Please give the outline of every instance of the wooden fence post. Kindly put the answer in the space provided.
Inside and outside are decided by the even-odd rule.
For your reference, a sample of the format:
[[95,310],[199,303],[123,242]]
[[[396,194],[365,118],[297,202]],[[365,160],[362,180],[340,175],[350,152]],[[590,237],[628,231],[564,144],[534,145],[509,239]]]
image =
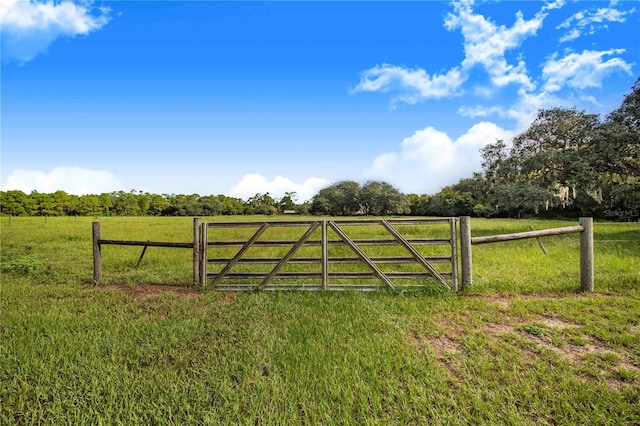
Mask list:
[[452,285],[452,290],[456,292],[459,290],[458,269],[457,234],[457,219],[454,217],[449,218],[450,224],[450,239],[451,247]]
[[473,282],[472,269],[472,252],[470,216],[462,216],[460,219],[460,230],[461,252],[461,273],[462,277],[461,288],[463,290],[468,287],[472,286]]
[[579,222],[584,229],[581,233],[580,248],[580,272],[581,290],[587,292],[594,292],[594,251],[593,228],[593,218],[589,217],[580,217]]
[[321,267],[322,279],[322,286],[323,290],[328,290],[328,242],[327,221],[323,220],[321,223],[321,261],[322,265]]
[[201,218],[194,218],[193,223],[193,285],[197,287],[200,283],[200,238]]
[[200,272],[199,274],[200,284],[202,288],[206,287],[207,281],[207,258],[208,236],[208,227],[207,223],[201,223],[200,240]]
[[101,280],[102,272],[101,252],[99,240],[100,240],[100,222],[93,222],[92,226],[93,244],[93,279],[96,284]]

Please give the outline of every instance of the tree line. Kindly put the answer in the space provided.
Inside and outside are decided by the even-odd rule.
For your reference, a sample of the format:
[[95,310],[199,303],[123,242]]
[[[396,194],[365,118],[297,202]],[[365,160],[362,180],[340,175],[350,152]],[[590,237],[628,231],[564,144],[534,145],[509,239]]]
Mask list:
[[47,194],[34,191],[28,194],[18,190],[0,191],[0,203],[3,215],[20,216],[187,216],[241,215],[246,214],[275,214],[295,209],[295,193],[286,193],[281,199],[275,199],[268,194],[257,194],[247,200],[221,195],[212,195],[202,196],[198,194],[185,195],[181,194],[156,194],[134,190],[127,192],[121,191],[91,195],[75,196],[62,191]]
[[296,192],[289,192],[279,199],[260,192],[247,200],[221,195],[153,194],[136,190],[77,196],[61,191],[47,194],[34,191],[28,194],[18,190],[0,191],[0,207],[3,215],[20,216],[195,216],[273,214],[290,213],[340,216],[363,215],[473,216],[496,217],[544,216],[551,217],[585,216],[638,219],[640,215],[640,77],[619,106],[602,120],[598,115],[575,109],[557,108],[541,110],[528,128],[514,138],[510,147],[504,140],[497,140],[481,149],[482,170],[432,195],[404,194],[388,182],[370,181],[362,184],[352,181],[341,181],[321,190],[309,202],[297,203]]
[[575,109],[555,108],[540,111],[530,126],[514,138],[510,147],[501,139],[481,149],[482,171],[445,188],[439,193],[419,204],[413,211],[417,214],[433,214],[447,211],[449,215],[501,216],[518,217],[525,215],[556,217],[589,216],[615,218],[638,218],[640,214],[640,77],[619,106],[602,120],[598,115]]

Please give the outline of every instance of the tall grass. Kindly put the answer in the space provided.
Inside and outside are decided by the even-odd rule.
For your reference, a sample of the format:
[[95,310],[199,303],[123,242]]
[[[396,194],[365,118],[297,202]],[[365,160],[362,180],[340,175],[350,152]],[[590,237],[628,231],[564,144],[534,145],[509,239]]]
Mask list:
[[[387,293],[329,292],[228,293],[211,291],[155,292],[142,297],[134,292],[145,283],[191,284],[191,251],[150,247],[139,269],[134,268],[141,248],[103,247],[105,283],[94,287],[91,282],[91,219],[48,218],[13,218],[10,225],[2,218],[2,283],[0,296],[0,424],[580,424],[639,424],[640,416],[640,227],[636,224],[595,223],[596,293],[579,295],[579,236],[569,235],[542,239],[550,254],[544,255],[533,240],[474,246],[475,285],[462,295],[451,294],[394,296]],[[191,241],[192,221],[188,218],[102,218],[103,238],[175,241]],[[563,221],[473,220],[473,236],[570,225]],[[107,284],[125,283],[123,292]]]

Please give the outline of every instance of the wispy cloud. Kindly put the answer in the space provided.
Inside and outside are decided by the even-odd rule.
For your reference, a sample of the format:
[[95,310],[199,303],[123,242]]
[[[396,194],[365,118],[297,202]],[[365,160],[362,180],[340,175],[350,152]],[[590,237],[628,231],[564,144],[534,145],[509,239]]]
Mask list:
[[458,68],[453,68],[445,74],[428,75],[423,69],[409,69],[398,66],[384,64],[362,72],[360,83],[351,92],[387,92],[392,91],[398,94],[391,100],[394,105],[398,102],[413,104],[428,99],[438,99],[455,95],[464,80]]
[[534,35],[542,25],[547,10],[562,6],[562,1],[546,4],[532,19],[526,20],[519,11],[515,17],[515,21],[512,26],[497,25],[484,16],[474,12],[472,1],[452,2],[454,10],[448,14],[444,22],[445,28],[450,31],[459,30],[464,38],[464,49],[465,57],[460,65],[454,66],[444,73],[432,74],[421,68],[409,68],[388,64],[379,65],[363,72],[360,81],[352,92],[393,92],[392,105],[401,102],[412,104],[430,99],[438,99],[460,94],[462,86],[467,80],[472,69],[476,67],[482,67],[489,77],[493,86],[502,87],[513,84],[532,90],[535,86],[528,74],[525,61],[520,59],[515,63],[509,63],[505,56],[508,51],[516,49],[528,38]]
[[20,190],[26,193],[37,191],[43,193],[50,193],[58,190],[62,190],[70,194],[80,195],[89,194],[99,194],[105,192],[110,192],[122,189],[122,185],[119,179],[112,173],[108,171],[99,171],[74,166],[70,167],[57,167],[48,172],[19,169],[10,174],[1,190]]
[[325,179],[313,177],[307,179],[302,183],[296,183],[285,177],[280,175],[271,180],[260,174],[248,174],[243,177],[242,180],[225,193],[226,195],[243,199],[247,199],[254,196],[258,193],[268,193],[272,196],[278,198],[282,197],[287,192],[296,192],[299,201],[304,201],[309,200],[321,189],[329,185],[331,182]]
[[605,60],[604,57],[623,53],[625,49],[613,49],[604,51],[592,51],[586,50],[581,53],[571,53],[559,59],[556,53],[544,64],[542,74],[546,81],[543,89],[547,92],[555,92],[567,86],[576,89],[582,89],[598,87],[602,87],[602,80],[613,72],[620,71],[624,72],[628,74],[632,74],[631,65],[619,57],[615,57]]
[[515,21],[510,27],[503,25],[497,25],[482,15],[475,13],[473,9],[473,2],[469,1],[453,2],[454,11],[449,13],[444,22],[444,27],[450,31],[460,30],[464,38],[464,47],[465,57],[461,65],[463,70],[468,70],[476,66],[482,66],[490,77],[493,84],[500,87],[513,83],[524,86],[530,89],[534,86],[528,75],[525,62],[521,59],[516,63],[508,63],[505,56],[506,52],[517,48],[528,38],[534,35],[541,27],[546,14],[540,10],[532,19],[526,20],[521,12],[516,12]]
[[86,35],[93,31],[100,29],[110,21],[110,9],[105,7],[94,8],[91,1],[74,2],[69,0],[60,2],[47,1],[43,2],[19,0],[3,0],[0,6],[0,19],[2,56],[4,60],[16,60],[20,62],[27,62],[33,59],[39,54],[46,52],[51,44],[57,39],[63,37],[74,37],[80,35]]
[[616,8],[618,1],[612,1],[608,7],[589,10],[583,10],[576,13],[556,27],[558,29],[567,29],[566,33],[560,38],[560,42],[566,42],[571,41],[580,37],[586,33],[590,35],[600,30],[608,28],[608,23],[622,23],[626,21],[628,16],[635,13],[635,8],[626,11]]

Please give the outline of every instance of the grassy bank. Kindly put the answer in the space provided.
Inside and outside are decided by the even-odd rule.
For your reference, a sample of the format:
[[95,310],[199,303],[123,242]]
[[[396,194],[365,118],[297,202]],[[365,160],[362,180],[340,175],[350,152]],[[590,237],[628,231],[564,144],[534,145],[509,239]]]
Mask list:
[[[2,218],[2,253],[0,393],[0,424],[68,423],[81,424],[539,424],[639,424],[640,418],[640,226],[636,224],[595,223],[596,294],[579,294],[579,236],[569,235],[544,239],[547,255],[531,240],[474,247],[475,286],[464,294],[393,296],[385,293],[222,293],[140,283],[187,284],[191,283],[191,251],[150,248],[141,267],[134,269],[141,248],[107,247],[104,269],[105,284],[91,286],[91,218],[14,218],[10,225]],[[175,241],[191,240],[190,218],[102,218],[103,238]],[[573,225],[578,222],[473,220],[473,236]]]

